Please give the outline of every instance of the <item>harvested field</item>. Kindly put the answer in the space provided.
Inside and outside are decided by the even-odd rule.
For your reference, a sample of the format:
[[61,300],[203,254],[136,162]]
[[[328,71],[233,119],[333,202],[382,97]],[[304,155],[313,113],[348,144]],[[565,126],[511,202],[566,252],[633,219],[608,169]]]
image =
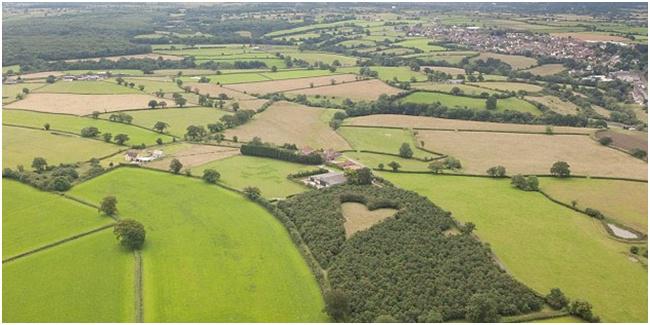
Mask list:
[[249,141],[255,136],[261,137],[263,141],[277,144],[294,143],[299,146],[310,146],[317,149],[322,148],[326,149],[331,148],[339,150],[350,148],[345,140],[329,127],[327,123],[321,119],[321,115],[326,113],[325,109],[312,108],[293,103],[281,101],[273,104],[262,113],[255,115],[252,121],[233,129],[228,129],[225,133],[227,138],[231,138],[235,136],[244,141]]
[[212,83],[185,83],[184,86],[189,86],[193,89],[198,89],[200,94],[204,95],[208,95],[211,97],[216,97],[220,94],[225,94],[229,97],[239,100],[246,100],[255,99],[255,97],[245,94],[241,92],[237,91]]
[[344,83],[358,80],[355,74],[342,74],[340,75],[336,75],[306,78],[301,78],[281,80],[257,82],[251,83],[234,84],[226,87],[250,94],[263,94],[287,91],[306,88],[309,89],[311,84],[315,86],[331,85],[331,81],[333,80],[337,83]]
[[622,149],[631,152],[636,149],[648,150],[648,133],[639,131],[633,131],[617,129],[610,129],[602,131],[596,133],[596,137],[599,139],[605,137],[610,137],[613,141],[611,145]]
[[395,95],[401,92],[402,90],[392,87],[377,79],[371,79],[373,80],[360,81],[352,83],[340,84],[332,86],[325,86],[291,91],[287,94],[303,94],[309,96],[315,95],[328,96],[332,96],[342,98],[348,98],[352,100],[366,100],[370,101],[375,100],[382,94]]
[[467,83],[469,84],[477,86],[484,88],[496,90],[501,91],[515,91],[523,90],[527,92],[537,92],[542,91],[543,87],[536,85],[524,83],[516,82],[479,82],[475,83]]
[[183,89],[174,82],[169,78],[165,77],[142,77],[140,78],[125,78],[125,81],[129,83],[132,82],[136,85],[136,89],[140,85],[145,86],[143,91],[147,93],[153,94],[161,89],[164,92],[183,92]]
[[[191,169],[196,166],[202,165],[212,161],[229,157],[239,154],[239,148],[224,147],[196,144],[183,143],[178,145],[182,148],[176,148],[173,153],[165,155],[164,159],[156,160],[146,165],[149,167],[165,170],[169,170],[170,162],[174,159],[178,159],[183,164],[183,168]],[[167,151],[165,146],[163,149]]]
[[106,112],[110,112],[142,108],[147,108],[147,103],[151,100],[159,100],[155,96],[140,94],[106,95],[82,95],[60,94],[36,93],[38,94],[31,94],[24,99],[18,102],[12,103],[6,106],[8,108],[22,109],[43,112],[57,113],[79,115],[88,115],[95,111]]
[[[379,126],[409,128],[415,128],[453,130],[474,130],[491,131],[514,132],[544,133],[546,126],[542,125],[535,125],[485,122],[447,119],[422,116],[396,115],[390,114],[377,114],[351,118],[344,120],[344,125],[372,126],[374,127]],[[588,134],[592,133],[595,129],[585,128],[554,126],[553,129],[555,133],[573,133]]]
[[577,208],[583,210],[587,208],[597,209],[602,212],[605,216],[645,234],[648,232],[648,184],[644,182],[623,181],[619,180],[587,179],[572,178],[566,179],[543,177],[540,181],[540,188],[546,193],[555,199],[570,205],[575,199]]
[[536,67],[525,70],[527,72],[529,72],[536,75],[543,76],[553,75],[562,72],[566,70],[566,68],[561,64],[545,64]]
[[526,96],[525,99],[531,101],[539,103],[544,105],[549,108],[553,111],[560,114],[566,114],[575,115],[580,112],[580,108],[574,104],[568,101],[563,101],[559,98],[554,96]]
[[384,208],[369,211],[365,204],[353,202],[341,203],[342,213],[345,219],[344,226],[347,239],[357,232],[365,230],[371,227],[375,224],[379,223],[388,218],[393,216],[397,211],[396,209]]
[[[371,71],[376,71],[378,74],[378,79],[386,81],[390,81],[396,79],[400,81],[411,81],[412,78],[414,78],[418,81],[426,81],[427,79],[426,75],[422,72],[413,71],[408,67],[404,67],[373,66],[369,67]],[[336,70],[341,72],[358,73],[360,69],[359,67],[347,67]]]
[[[477,132],[419,131],[418,139],[423,140],[427,149],[451,155],[461,160],[463,167],[462,172],[474,174],[484,174],[488,168],[498,165],[505,166],[509,175],[520,173],[527,174],[548,174],[553,163],[557,161],[567,161],[571,167],[572,174],[581,175],[633,178],[647,180],[647,164],[624,153],[603,146],[591,140],[588,136],[572,135],[548,135]],[[494,143],[499,145],[484,145],[489,143]]]
[[480,59],[485,61],[489,58],[497,59],[512,66],[512,68],[517,70],[524,69],[537,65],[538,63],[536,59],[518,55],[512,55],[500,54],[488,52],[483,52],[478,56],[471,59],[472,61]]

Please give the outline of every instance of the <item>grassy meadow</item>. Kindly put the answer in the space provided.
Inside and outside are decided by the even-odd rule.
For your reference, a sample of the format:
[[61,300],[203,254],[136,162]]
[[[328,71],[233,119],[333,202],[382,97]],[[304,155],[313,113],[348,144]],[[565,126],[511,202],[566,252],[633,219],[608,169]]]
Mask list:
[[131,168],[121,168],[74,187],[70,194],[91,201],[98,201],[108,194],[117,196],[120,215],[136,219],[144,224],[147,232],[147,240],[143,249],[144,277],[144,317],[147,322],[321,322],[328,320],[323,313],[323,301],[316,281],[282,225],[263,208],[238,194],[196,179],[154,171]]
[[110,228],[100,232],[86,236],[10,262],[2,264],[3,287],[2,294],[3,311],[2,318],[4,322],[27,322],[31,323],[48,322],[74,323],[117,322],[134,322],[134,255],[120,247]]
[[[201,125],[207,128],[207,124],[219,122],[220,117],[228,114],[228,112],[214,108],[198,107],[192,107],[188,108],[178,108],[156,109],[141,110],[128,112],[133,118],[132,124],[148,128],[152,128],[159,121],[165,122],[169,124],[169,128],[165,132],[175,136],[182,137],[186,132],[186,128],[191,125]],[[103,114],[99,116],[104,119],[108,119],[111,114]],[[158,134],[155,138],[163,136]]]
[[239,155],[219,160],[216,160],[192,169],[195,174],[201,174],[203,170],[210,168],[216,170],[221,173],[221,177],[220,181],[229,186],[242,190],[248,186],[253,186],[257,187],[261,190],[262,196],[269,198],[284,197],[305,191],[307,187],[293,182],[287,179],[288,175],[299,171],[316,169],[316,166],[310,166],[266,158]]
[[451,212],[455,218],[463,222],[473,222],[476,226],[475,233],[487,243],[513,276],[540,293],[546,294],[551,288],[558,287],[571,298],[587,299],[594,307],[594,312],[606,322],[647,322],[647,270],[637,262],[633,262],[626,255],[630,246],[610,239],[600,222],[554,203],[538,193],[521,191],[511,187],[508,180],[455,176],[431,176],[408,174],[381,173],[381,175],[398,186],[415,191],[430,198],[434,203]]
[[3,168],[15,168],[19,165],[23,165],[25,169],[31,169],[32,160],[36,157],[43,157],[51,165],[56,165],[60,163],[71,163],[84,161],[105,156],[116,152],[125,148],[117,145],[106,143],[102,141],[83,138],[73,135],[57,133],[53,131],[45,131],[35,130],[17,127],[3,126],[2,153],[3,151]]
[[3,216],[2,220],[3,234],[2,244],[3,248],[3,258],[7,258],[63,239],[111,223],[113,219],[99,215],[95,209],[52,193],[43,192],[32,187],[12,180],[3,179],[2,183],[3,201]]
[[45,93],[58,93],[81,94],[102,94],[106,95],[113,94],[136,94],[141,92],[136,88],[131,88],[126,86],[118,85],[115,83],[107,81],[58,81],[35,90],[36,92]]
[[413,138],[408,130],[400,129],[372,128],[343,127],[337,130],[351,145],[354,150],[363,150],[374,151],[393,154],[399,154],[399,149],[403,143],[408,143],[413,151],[415,157],[422,158],[426,156],[432,156],[432,154],[416,148]]
[[[486,106],[486,100],[482,98],[477,98],[462,96],[456,96],[449,94],[430,92],[415,92],[401,99],[402,102],[408,102],[420,104],[431,104],[436,102],[440,102],[443,105],[454,108],[467,108],[475,110],[484,110]],[[511,97],[497,100],[497,111],[512,110],[522,112],[526,112],[537,115],[541,113],[534,105],[518,98]]]
[[[105,120],[86,117],[80,117],[68,115],[33,112],[22,110],[3,110],[2,115],[3,123],[24,126],[39,128],[43,128],[46,123],[50,124],[50,130],[62,131],[80,134],[81,130],[86,127],[97,127],[101,133],[110,133],[114,136],[118,134],[127,134],[131,139],[124,144],[128,145],[145,143],[147,145],[155,144],[157,139],[161,138],[165,143],[173,141],[171,137],[130,125],[122,123],[112,122]],[[153,124],[147,127],[151,128]]]

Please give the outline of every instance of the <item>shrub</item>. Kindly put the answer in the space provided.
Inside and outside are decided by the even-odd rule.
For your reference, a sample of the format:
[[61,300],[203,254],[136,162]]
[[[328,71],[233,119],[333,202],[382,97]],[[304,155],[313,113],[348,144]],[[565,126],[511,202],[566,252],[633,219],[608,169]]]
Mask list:
[[537,177],[535,176],[530,176],[526,177],[520,174],[516,175],[511,178],[511,185],[521,190],[528,191],[538,191],[538,187],[539,183]]
[[144,243],[146,235],[146,232],[143,225],[137,221],[130,219],[120,219],[115,225],[113,231],[121,245],[127,248],[132,250],[141,249]]
[[355,185],[369,185],[372,183],[373,177],[372,171],[366,167],[356,170],[350,170],[346,171],[347,183]]
[[80,133],[82,137],[96,137],[99,133],[99,129],[95,127],[86,127],[82,129]]
[[323,159],[321,155],[317,153],[312,153],[308,155],[303,155],[296,151],[264,144],[248,143],[250,144],[245,144],[240,147],[240,152],[244,155],[258,156],[293,162],[304,164],[319,165],[323,163]]
[[555,176],[558,177],[562,178],[569,177],[571,172],[570,171],[570,165],[567,163],[563,161],[556,161],[552,166],[550,170],[550,173]]
[[474,294],[470,299],[468,304],[466,308],[466,313],[465,318],[471,322],[478,323],[495,323],[499,321],[500,317],[497,308],[497,304],[493,295],[489,294]]
[[177,159],[173,159],[170,163],[170,164],[169,168],[172,173],[177,174],[180,172],[183,166],[183,164]]
[[246,197],[252,200],[256,200],[260,198],[261,198],[261,192],[259,188],[255,187],[247,186],[249,187],[245,187],[243,191]]
[[647,153],[645,150],[636,148],[638,149],[634,149],[632,153],[633,156],[640,159],[644,159],[647,157]]
[[559,288],[553,288],[548,295],[545,296],[546,303],[554,309],[557,310],[567,307],[569,303],[569,300]]
[[50,189],[56,191],[67,191],[71,186],[70,182],[67,177],[59,176],[53,179],[50,184]]
[[218,181],[220,177],[220,173],[213,169],[206,169],[203,171],[203,175],[202,178],[205,182],[209,183],[214,184]]
[[599,143],[606,146],[611,144],[613,141],[611,137],[606,136],[606,137],[601,138],[599,139]]
[[586,208],[585,211],[586,214],[593,218],[600,219],[598,220],[603,220],[605,217],[599,210],[591,208]]
[[578,300],[572,302],[570,306],[569,311],[571,315],[576,316],[586,321],[591,322],[599,322],[600,320],[599,316],[594,315],[592,309],[592,305],[586,301]]
[[111,216],[115,215],[117,212],[117,200],[115,196],[106,196],[101,201],[99,210],[105,214]]
[[409,144],[407,143],[403,143],[400,148],[399,151],[399,156],[405,158],[410,158],[413,156],[413,152]]
[[504,177],[506,174],[506,168],[502,166],[499,165],[499,166],[492,167],[487,170],[486,172],[489,176],[494,177]]

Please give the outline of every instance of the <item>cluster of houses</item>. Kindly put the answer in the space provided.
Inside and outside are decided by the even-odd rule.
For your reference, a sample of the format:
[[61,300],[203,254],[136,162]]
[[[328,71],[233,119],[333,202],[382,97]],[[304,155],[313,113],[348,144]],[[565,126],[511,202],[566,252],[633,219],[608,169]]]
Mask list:
[[106,79],[112,76],[109,72],[98,72],[96,73],[91,74],[73,75],[65,75],[60,78],[64,81],[96,81]]
[[[306,155],[317,153],[321,155],[326,163],[332,164],[345,171],[350,170],[357,170],[365,167],[364,166],[351,160],[346,159],[342,161],[334,161],[340,157],[342,154],[332,149],[322,150],[315,150],[310,147],[304,147],[299,150],[301,154]],[[327,173],[310,176],[303,180],[303,183],[308,186],[318,189],[345,183],[346,181],[346,177],[344,172],[332,171]]]
[[150,151],[148,150],[144,151],[132,150],[127,151],[124,155],[124,159],[128,162],[141,165],[164,157],[164,153],[160,150],[156,150]]

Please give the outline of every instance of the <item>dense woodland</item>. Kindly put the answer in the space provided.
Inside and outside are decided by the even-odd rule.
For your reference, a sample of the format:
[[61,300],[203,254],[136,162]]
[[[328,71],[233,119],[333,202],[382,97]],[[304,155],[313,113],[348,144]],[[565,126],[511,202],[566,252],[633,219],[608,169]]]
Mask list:
[[[458,235],[445,232],[457,226],[449,214],[418,194],[389,186],[381,187],[344,185],[301,194],[279,203],[279,207],[295,224],[311,251],[323,267],[327,269],[332,288],[343,293],[349,302],[349,312],[341,319],[352,322],[372,322],[381,317],[394,319],[401,322],[430,322],[468,318],[474,321],[485,321],[489,319],[475,319],[472,313],[473,302],[491,304],[499,315],[515,315],[541,309],[543,301],[530,290],[497,267],[491,256],[490,249],[471,236],[472,225],[463,226]],[[396,215],[369,229],[358,233],[346,240],[343,225],[345,220],[341,210],[341,202],[362,202],[372,209],[390,207],[399,209]]]

